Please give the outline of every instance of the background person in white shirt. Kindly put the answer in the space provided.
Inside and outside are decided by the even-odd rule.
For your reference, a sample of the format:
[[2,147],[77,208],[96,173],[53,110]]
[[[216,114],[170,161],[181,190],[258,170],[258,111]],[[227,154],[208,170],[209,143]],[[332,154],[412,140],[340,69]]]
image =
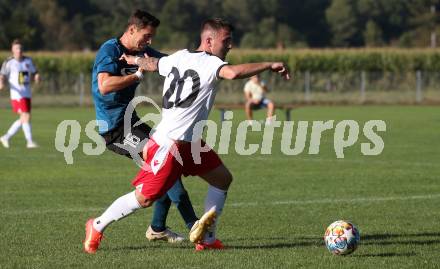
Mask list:
[[0,72],[0,90],[4,88],[6,80],[9,85],[12,109],[15,113],[19,114],[19,118],[11,125],[6,134],[0,137],[0,142],[5,148],[9,148],[9,139],[22,127],[27,143],[27,148],[34,148],[38,145],[32,140],[31,123],[31,89],[30,87],[31,81],[39,82],[40,78],[37,70],[31,58],[23,55],[23,47],[20,41],[17,39],[12,42],[11,50],[13,55],[5,60],[2,65]]
[[248,121],[252,122],[253,118],[253,110],[255,110],[263,108],[267,108],[267,114],[266,123],[271,123],[275,107],[274,103],[272,101],[265,97],[265,94],[268,90],[265,84],[260,79],[259,75],[253,75],[249,80],[244,87],[244,93],[246,100],[245,106],[245,110]]

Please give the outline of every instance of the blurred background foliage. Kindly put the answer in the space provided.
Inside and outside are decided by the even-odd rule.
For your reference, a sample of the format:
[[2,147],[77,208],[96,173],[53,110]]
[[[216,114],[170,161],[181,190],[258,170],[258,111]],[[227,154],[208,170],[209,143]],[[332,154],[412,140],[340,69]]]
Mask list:
[[198,41],[199,24],[205,19],[211,17],[222,17],[231,21],[237,28],[234,38],[235,46],[243,48],[273,48],[360,47],[364,46],[371,47],[393,46],[398,47],[432,47],[432,38],[440,33],[440,21],[436,11],[440,9],[439,0],[312,0],[305,1],[290,0],[147,0],[118,1],[113,0],[0,0],[0,50],[8,50],[12,39],[21,37],[28,50],[96,50],[102,42],[109,38],[118,36],[124,31],[128,17],[135,8],[146,9],[162,21],[153,46],[161,49],[194,48]]

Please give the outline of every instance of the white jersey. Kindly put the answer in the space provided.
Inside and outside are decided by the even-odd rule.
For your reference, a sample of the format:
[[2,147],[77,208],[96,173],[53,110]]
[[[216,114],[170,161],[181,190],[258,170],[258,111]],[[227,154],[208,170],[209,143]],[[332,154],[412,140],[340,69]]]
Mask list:
[[37,73],[36,67],[34,65],[31,58],[27,57],[23,57],[21,61],[19,61],[11,57],[3,62],[0,72],[1,75],[5,76],[8,80],[9,85],[10,89],[10,95],[12,100],[15,100],[23,98],[31,98],[31,90],[30,86],[31,78],[33,74]]
[[250,93],[252,101],[259,102],[264,98],[264,88],[260,85],[262,84],[258,84],[251,80],[250,80],[245,84],[244,91],[246,93]]
[[156,128],[156,132],[153,137],[166,137],[174,140],[195,141],[201,137],[197,134],[193,137],[194,126],[201,121],[207,120],[208,116],[213,104],[216,93],[216,86],[219,80],[218,73],[221,67],[227,63],[216,56],[203,52],[190,52],[185,49],[177,52],[169,56],[161,58],[158,63],[159,74],[166,77],[164,84],[163,95],[162,119]]

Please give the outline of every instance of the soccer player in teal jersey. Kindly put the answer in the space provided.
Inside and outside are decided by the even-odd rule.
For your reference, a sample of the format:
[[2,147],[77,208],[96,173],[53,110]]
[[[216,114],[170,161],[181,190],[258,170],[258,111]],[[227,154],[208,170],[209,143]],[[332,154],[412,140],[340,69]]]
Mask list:
[[[130,102],[134,99],[136,89],[143,77],[143,71],[136,66],[130,65],[120,58],[123,54],[143,56],[144,53],[160,58],[163,54],[149,47],[159,25],[160,21],[149,13],[137,9],[130,17],[126,30],[121,37],[108,40],[101,47],[97,53],[93,68],[92,81],[92,94],[95,106],[100,135],[105,139],[107,148],[115,153],[132,158],[131,150],[142,149],[142,145],[137,145],[136,142],[148,140],[151,129],[146,123],[137,124],[139,119],[135,111],[131,114],[131,121],[129,130],[124,130],[124,115]],[[165,240],[172,243],[181,242],[183,237],[173,232],[166,227],[166,218],[172,201],[175,203],[188,228],[192,227],[197,218],[188,195],[181,181],[179,179],[174,186],[161,198],[155,204],[155,208],[151,225],[147,228],[146,237],[150,240]]]

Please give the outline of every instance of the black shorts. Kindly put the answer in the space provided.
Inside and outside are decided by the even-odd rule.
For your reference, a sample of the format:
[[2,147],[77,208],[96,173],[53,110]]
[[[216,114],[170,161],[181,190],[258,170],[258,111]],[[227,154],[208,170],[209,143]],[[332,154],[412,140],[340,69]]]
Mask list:
[[122,122],[115,128],[101,135],[105,140],[107,149],[108,149],[120,155],[122,155],[132,159],[132,154],[138,153],[142,159],[142,150],[144,146],[150,137],[151,127],[144,123],[140,124],[136,126],[132,126],[139,120],[136,116],[132,121],[131,128],[126,134],[124,131],[124,122]]

